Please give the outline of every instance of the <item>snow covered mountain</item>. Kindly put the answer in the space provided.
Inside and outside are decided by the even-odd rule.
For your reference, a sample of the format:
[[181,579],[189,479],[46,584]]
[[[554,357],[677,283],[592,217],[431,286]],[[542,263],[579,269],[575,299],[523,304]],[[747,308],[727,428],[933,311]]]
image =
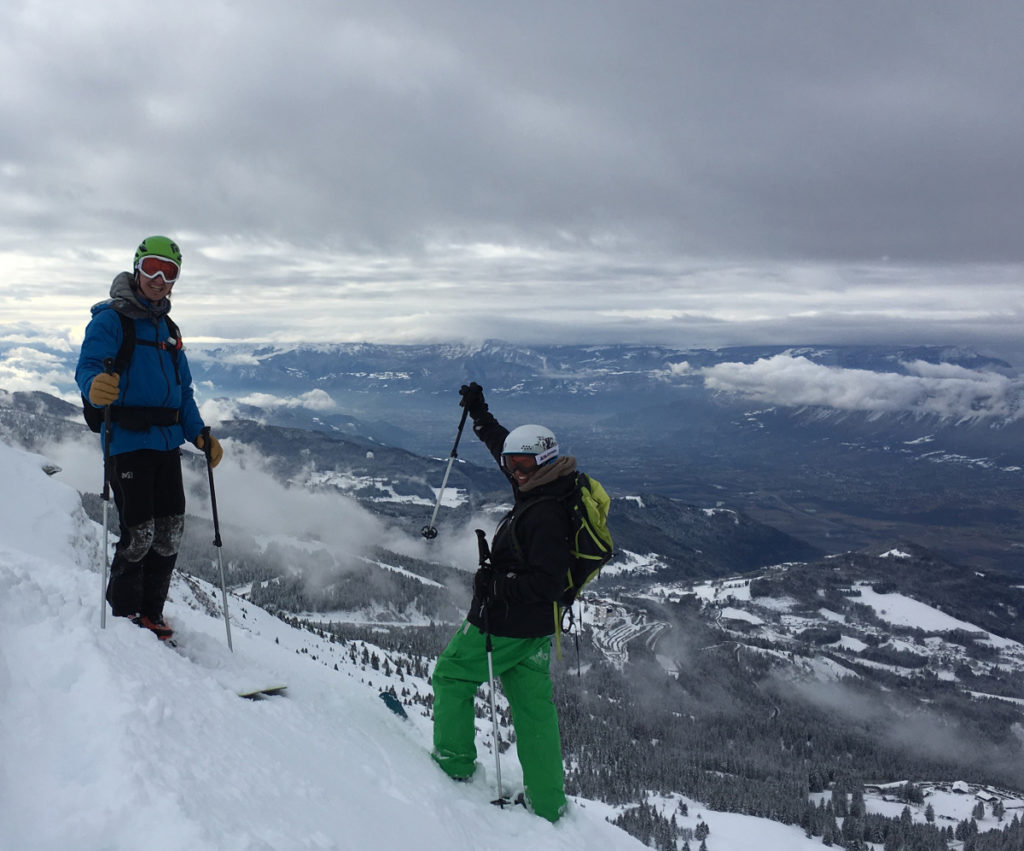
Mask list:
[[[227,648],[218,592],[200,579],[176,573],[167,610],[181,643],[173,650],[127,622],[111,618],[105,631],[98,626],[100,530],[84,513],[75,490],[43,471],[54,467],[46,459],[0,444],[0,601],[0,847],[30,851],[127,849],[155,843],[167,851],[217,849],[488,849],[639,848],[644,846],[610,823],[626,809],[575,796],[570,814],[555,826],[515,808],[491,807],[494,774],[485,768],[471,785],[452,784],[429,760],[430,714],[412,695],[430,693],[423,673],[391,664],[387,651],[366,642],[338,643],[283,623],[235,594],[230,599],[234,653]],[[713,833],[710,846],[742,851],[803,851],[819,845],[796,828],[761,819],[713,811],[691,798],[655,795],[652,805],[672,815],[681,837]],[[514,791],[521,778],[513,747],[501,756],[505,789]],[[237,692],[270,685],[287,685],[287,694],[254,702],[240,699]],[[378,699],[381,691],[403,691],[409,718],[401,720]],[[487,758],[489,724],[480,722],[479,740]]]
[[[209,421],[242,420],[331,434],[372,449],[383,445],[424,456],[447,457],[459,418],[457,387],[472,379],[482,383],[498,417],[509,423],[542,420],[607,486],[620,493],[654,493],[699,505],[724,504],[826,551],[861,549],[901,539],[917,542],[952,560],[979,568],[1020,569],[1020,517],[1024,507],[1024,385],[1019,366],[958,347],[834,346],[771,346],[706,350],[648,346],[518,346],[494,341],[479,345],[189,345],[189,353]],[[48,392],[73,402],[79,396],[71,381],[76,351],[71,344],[21,332],[0,337],[0,389]],[[488,465],[481,447],[465,440],[459,453],[472,464]]]
[[[242,849],[487,848],[644,847],[608,821],[617,820],[650,841],[737,851],[809,851],[822,843],[812,818],[806,828],[739,814],[666,789],[634,787],[630,798],[616,805],[575,794],[570,816],[553,826],[521,810],[493,808],[490,725],[482,710],[477,731],[484,771],[472,785],[451,784],[430,762],[429,667],[417,654],[388,647],[389,628],[368,624],[367,638],[340,638],[325,619],[273,617],[244,598],[251,586],[229,596],[234,652],[227,650],[219,592],[199,578],[176,573],[167,611],[181,638],[178,649],[166,647],[130,624],[112,618],[104,631],[98,625],[101,529],[82,510],[79,493],[64,483],[52,460],[0,444],[0,647],[0,847],[23,849],[128,849],[144,841],[169,849]],[[856,672],[806,652],[809,645],[862,654],[871,641],[827,594],[824,622],[838,624],[838,636],[806,637],[817,624],[799,609],[807,579],[782,580],[788,569],[711,582],[649,582],[640,597],[661,612],[687,598],[705,613],[708,626],[732,637],[723,658],[790,656],[805,682],[836,682]],[[869,786],[862,799],[878,825],[910,823],[963,825],[1009,838],[1024,804],[1018,794],[999,786],[934,779],[911,784],[921,803],[906,800],[905,784],[889,782]],[[648,640],[676,624],[638,621],[635,601],[617,609],[605,590],[589,599],[585,619],[599,655],[640,665],[650,643],[665,681],[703,681],[692,658]],[[978,669],[1011,668],[1022,646],[937,612],[887,590],[863,588],[858,595],[893,629],[909,623],[932,633],[962,632],[961,643],[981,640],[993,647]],[[564,727],[578,723],[565,699],[594,707],[590,674],[583,688],[562,670],[559,683]],[[838,787],[817,779],[805,791],[808,813],[836,814]],[[521,779],[513,745],[501,755],[503,782],[513,792]],[[238,691],[287,684],[287,695],[251,702],[238,698]],[[634,561],[609,574],[610,586],[656,567]],[[403,704],[408,718],[400,719],[378,698],[389,691]],[[797,706],[776,693],[769,701],[777,719]],[[954,677],[973,664],[968,655],[944,660]],[[594,748],[589,759],[607,771],[617,764]],[[507,708],[499,695],[503,744],[509,742]],[[705,747],[686,723],[679,728],[691,747]],[[899,564],[916,556],[890,551],[881,560]],[[765,719],[750,716],[744,725],[751,734]],[[668,748],[671,728],[661,725],[662,748]],[[802,636],[782,651],[782,635]],[[684,698],[661,708],[686,711]],[[797,729],[821,729],[805,718]],[[585,653],[587,669],[601,666]],[[850,811],[834,824],[852,823]],[[695,624],[689,640],[702,641]]]
[[[600,405],[579,388],[584,365],[545,362],[536,394],[511,385],[497,393],[499,412],[544,401],[583,448],[586,469],[611,487],[618,555],[586,597],[577,634],[563,637],[564,659],[554,669],[572,794],[657,846],[697,839],[697,811],[721,843],[727,826],[760,814],[804,829],[817,842],[853,822],[830,822],[850,794],[864,794],[873,822],[857,827],[867,842],[907,822],[919,831],[958,831],[1011,829],[1024,781],[1022,590],[1019,576],[950,556],[963,549],[1019,570],[1020,471],[1005,457],[951,453],[955,439],[1008,447],[1014,428],[1014,384],[998,385],[1006,365],[971,360],[959,367],[989,374],[990,402],[976,400],[980,414],[957,425],[945,413],[844,411],[830,406],[752,408],[732,390],[708,395],[691,381],[696,361],[673,371],[682,384],[642,387],[637,375],[601,386]],[[238,653],[226,653],[216,596],[204,582],[216,578],[202,467],[187,470],[190,512],[172,603],[177,624],[195,636],[185,658],[228,697],[251,682],[245,643],[269,635],[274,645],[257,656],[311,662],[370,693],[392,690],[408,711],[425,749],[429,740],[429,666],[463,612],[476,555],[473,528],[493,528],[509,497],[490,460],[468,433],[444,496],[436,541],[418,535],[434,504],[455,428],[450,399],[393,395],[422,437],[440,405],[440,450],[426,457],[380,437],[365,418],[329,413],[316,386],[282,413],[268,397],[216,401],[206,415],[250,413],[218,424],[230,460],[217,470]],[[98,606],[99,591],[82,579],[98,563],[98,453],[75,405],[40,391],[0,394],[0,438],[42,453],[23,469],[61,471],[41,487],[71,484],[83,499],[67,511],[95,557],[70,550],[42,560],[77,565],[72,574],[0,569],[4,616],[19,634],[47,621],[24,616],[35,600],[54,600],[62,614],[46,629],[93,629],[60,589],[70,574],[76,605]],[[23,540],[53,518],[17,506],[5,542]],[[29,644],[2,636],[0,647],[18,648],[20,662],[0,665],[0,694],[6,671],[33,685]],[[760,377],[770,384],[774,369],[826,366],[826,351],[793,351]],[[128,659],[86,656],[74,662],[86,670],[136,670]],[[663,433],[629,430],[639,410],[653,410]],[[48,676],[74,690],[91,689],[62,668]],[[301,683],[303,674],[259,665],[253,670]],[[740,362],[733,353],[699,369],[710,371]],[[140,692],[150,691],[166,672],[134,682]],[[54,658],[68,651],[60,639],[45,640]],[[928,803],[940,812],[934,825],[925,818]],[[489,724],[480,722],[481,743],[489,743]],[[16,482],[24,467],[18,461],[7,479]],[[32,713],[19,703],[19,725]],[[1006,822],[988,810],[1005,806]],[[365,387],[350,398],[377,396]],[[858,365],[885,366],[876,356]]]

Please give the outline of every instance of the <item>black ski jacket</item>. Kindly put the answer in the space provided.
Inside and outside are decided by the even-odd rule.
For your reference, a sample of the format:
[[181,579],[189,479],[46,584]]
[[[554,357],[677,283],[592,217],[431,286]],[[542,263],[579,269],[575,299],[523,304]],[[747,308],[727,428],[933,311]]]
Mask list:
[[[513,510],[499,523],[490,546],[492,567],[496,573],[514,574],[515,578],[503,584],[508,589],[505,599],[491,601],[487,606],[475,594],[467,618],[471,624],[496,636],[520,638],[534,638],[552,634],[557,626],[556,604],[561,598],[573,560],[570,548],[571,525],[569,513],[561,499],[572,493],[575,484],[572,476],[562,477],[521,494],[515,481],[501,465],[501,453],[508,431],[488,412],[474,420],[473,430],[486,445],[512,486],[515,500]],[[512,540],[513,530],[519,547]]]

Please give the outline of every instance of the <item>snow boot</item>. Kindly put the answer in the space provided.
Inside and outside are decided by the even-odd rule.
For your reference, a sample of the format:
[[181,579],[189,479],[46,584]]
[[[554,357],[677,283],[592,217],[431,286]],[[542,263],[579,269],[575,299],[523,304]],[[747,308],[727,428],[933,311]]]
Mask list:
[[174,633],[173,630],[162,617],[152,618],[142,615],[132,619],[133,623],[140,627],[148,629],[154,633],[158,639],[165,641],[171,639]]

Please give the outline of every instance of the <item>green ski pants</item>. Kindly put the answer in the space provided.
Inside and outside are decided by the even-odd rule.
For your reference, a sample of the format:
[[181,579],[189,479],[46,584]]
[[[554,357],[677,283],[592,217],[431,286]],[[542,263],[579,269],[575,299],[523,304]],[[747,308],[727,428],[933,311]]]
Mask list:
[[[500,681],[509,703],[517,739],[517,750],[523,771],[526,801],[535,813],[553,822],[565,811],[564,776],[557,712],[553,699],[553,685],[550,674],[550,638],[515,638],[491,636],[494,674]],[[476,761],[474,696],[479,686],[489,678],[485,634],[465,621],[438,660],[433,674],[434,712],[433,758],[448,775],[459,780],[473,775]]]

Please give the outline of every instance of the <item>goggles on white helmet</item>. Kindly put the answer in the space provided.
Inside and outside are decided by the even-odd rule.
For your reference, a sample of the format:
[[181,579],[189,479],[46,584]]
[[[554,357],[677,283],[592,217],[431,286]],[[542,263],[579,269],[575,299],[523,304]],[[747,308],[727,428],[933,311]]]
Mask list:
[[537,468],[553,461],[559,457],[559,449],[556,438],[552,431],[543,426],[531,424],[518,427],[509,433],[504,442],[502,452],[503,462],[509,466],[504,456],[516,456],[523,455],[532,456]]

